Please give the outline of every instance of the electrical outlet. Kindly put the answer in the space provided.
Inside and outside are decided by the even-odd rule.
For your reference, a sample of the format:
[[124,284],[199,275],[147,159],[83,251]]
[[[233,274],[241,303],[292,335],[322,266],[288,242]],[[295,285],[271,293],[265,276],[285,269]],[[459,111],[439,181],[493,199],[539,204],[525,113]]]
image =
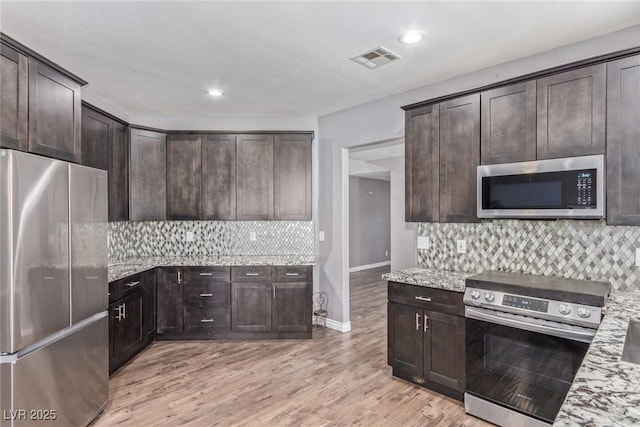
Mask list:
[[187,231],[186,234],[186,241],[189,242],[193,242],[194,240],[194,232],[190,231]]
[[257,239],[256,232],[252,231],[250,233],[250,241],[256,241]]
[[640,267],[640,248],[636,248],[635,253],[635,263],[636,267]]
[[465,254],[466,252],[466,240],[461,239],[456,241],[457,249],[457,253],[460,254]]
[[319,241],[325,241],[325,232],[323,231],[319,231]]
[[422,249],[424,250],[429,249],[430,243],[429,237],[425,236],[418,236],[417,239],[417,249]]

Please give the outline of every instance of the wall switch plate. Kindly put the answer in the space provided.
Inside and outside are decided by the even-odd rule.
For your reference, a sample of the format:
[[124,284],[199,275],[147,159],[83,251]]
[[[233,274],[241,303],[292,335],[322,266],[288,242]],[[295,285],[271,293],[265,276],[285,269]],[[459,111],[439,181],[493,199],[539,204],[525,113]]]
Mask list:
[[465,254],[466,252],[466,240],[460,239],[462,240],[457,240],[456,243],[457,253],[460,254]]
[[189,242],[193,242],[195,239],[194,234],[195,233],[191,231],[187,231],[186,234],[186,241]]
[[429,249],[430,244],[429,237],[425,236],[418,236],[417,239],[417,249],[422,249],[424,250]]
[[257,239],[256,232],[252,231],[248,234],[250,234],[250,241],[256,241]]
[[319,231],[319,241],[325,241],[325,232],[323,231]]
[[640,267],[640,248],[636,248],[635,253],[635,263],[636,267]]
[[387,251],[389,250],[385,251],[385,256],[389,256],[389,251]]

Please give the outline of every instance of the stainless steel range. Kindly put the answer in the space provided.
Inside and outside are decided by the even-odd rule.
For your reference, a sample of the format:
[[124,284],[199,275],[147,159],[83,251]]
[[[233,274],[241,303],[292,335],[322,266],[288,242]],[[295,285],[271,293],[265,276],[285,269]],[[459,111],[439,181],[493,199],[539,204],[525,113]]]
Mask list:
[[609,283],[492,271],[467,278],[464,297],[466,324],[466,379],[465,408],[466,412],[502,426],[543,426],[552,424],[560,408],[602,319],[604,305],[610,290]]

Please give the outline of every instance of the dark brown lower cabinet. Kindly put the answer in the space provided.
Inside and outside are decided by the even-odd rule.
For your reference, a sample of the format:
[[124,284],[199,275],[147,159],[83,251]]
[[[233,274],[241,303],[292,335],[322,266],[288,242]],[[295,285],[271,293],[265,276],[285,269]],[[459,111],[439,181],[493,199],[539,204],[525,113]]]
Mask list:
[[153,270],[109,283],[109,372],[112,373],[142,350],[153,341],[155,332],[155,283]]
[[159,339],[165,336],[173,336],[182,334],[183,325],[182,318],[182,273],[180,269],[176,268],[159,268],[156,273],[157,287],[157,313],[156,334]]
[[272,329],[277,332],[306,332],[311,330],[312,326],[312,287],[310,283],[299,282],[301,283],[273,283]]
[[[419,307],[423,304],[410,305],[388,302],[388,364],[392,367],[394,375],[462,401],[464,390],[465,328],[463,316],[430,310]],[[390,299],[393,299],[393,290],[390,290]]]
[[272,329],[272,283],[232,283],[232,331],[241,332],[270,332]]

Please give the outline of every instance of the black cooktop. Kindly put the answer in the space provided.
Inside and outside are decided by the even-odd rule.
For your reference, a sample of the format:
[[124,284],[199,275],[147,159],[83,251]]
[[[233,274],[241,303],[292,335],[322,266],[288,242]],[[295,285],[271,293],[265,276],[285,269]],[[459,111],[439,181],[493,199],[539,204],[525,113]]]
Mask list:
[[486,290],[491,290],[513,294],[593,306],[603,307],[610,291],[610,284],[605,282],[561,278],[527,274],[498,271],[488,271],[466,278],[466,286]]

